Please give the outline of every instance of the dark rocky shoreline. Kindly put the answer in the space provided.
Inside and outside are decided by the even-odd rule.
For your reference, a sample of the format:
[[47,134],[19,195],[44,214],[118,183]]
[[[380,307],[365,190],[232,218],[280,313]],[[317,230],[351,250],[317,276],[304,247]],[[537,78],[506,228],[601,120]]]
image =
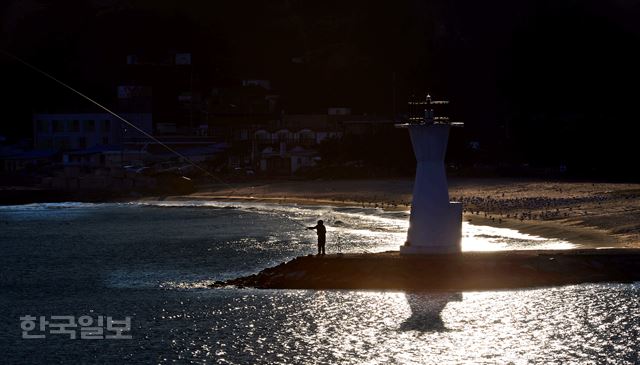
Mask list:
[[577,250],[543,250],[487,252],[470,252],[458,254],[402,256],[393,251],[373,254],[341,254],[299,257],[253,275],[216,283],[211,287],[249,287],[267,289],[366,289],[389,290],[488,290],[553,286],[602,282],[629,282],[640,281],[640,249],[581,249]]

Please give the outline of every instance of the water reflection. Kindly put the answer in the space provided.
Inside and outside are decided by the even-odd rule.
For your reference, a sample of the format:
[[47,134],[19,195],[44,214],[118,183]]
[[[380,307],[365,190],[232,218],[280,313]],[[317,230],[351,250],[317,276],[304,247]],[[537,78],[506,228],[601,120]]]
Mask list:
[[458,292],[435,293],[417,292],[411,292],[404,294],[409,305],[412,315],[401,324],[399,330],[404,331],[437,332],[447,330],[441,315],[442,312],[448,303],[455,301],[457,302],[462,301],[462,294]]

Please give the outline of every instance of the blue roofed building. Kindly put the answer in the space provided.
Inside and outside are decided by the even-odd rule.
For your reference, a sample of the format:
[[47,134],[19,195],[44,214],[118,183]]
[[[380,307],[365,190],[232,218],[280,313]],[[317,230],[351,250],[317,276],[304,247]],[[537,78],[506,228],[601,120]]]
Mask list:
[[58,152],[52,149],[40,150],[31,150],[25,151],[14,149],[4,149],[0,151],[0,166],[4,172],[16,172],[26,170],[30,168],[37,168],[50,163],[57,154]]
[[[98,146],[121,146],[125,139],[145,136],[134,128],[128,125],[109,113],[38,113],[33,115],[34,131],[34,149],[70,150],[81,150]],[[153,133],[152,113],[129,113],[121,115],[125,119],[146,133]]]

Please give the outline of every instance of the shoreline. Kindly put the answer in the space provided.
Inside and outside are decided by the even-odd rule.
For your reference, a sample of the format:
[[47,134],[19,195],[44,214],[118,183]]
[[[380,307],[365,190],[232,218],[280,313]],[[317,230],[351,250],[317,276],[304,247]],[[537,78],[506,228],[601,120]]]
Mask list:
[[[258,203],[370,208],[376,208],[388,211],[401,211],[410,212],[411,182],[404,180],[357,180],[355,181],[322,181],[282,182],[266,184],[247,184],[232,190],[226,187],[216,187],[204,189],[192,194],[162,197],[162,200],[206,200],[251,202]],[[567,204],[556,208],[577,213],[570,216],[551,219],[519,219],[512,216],[507,218],[504,212],[500,215],[488,209],[484,211],[470,211],[466,209],[462,219],[471,224],[514,229],[526,234],[566,241],[577,245],[581,248],[599,247],[628,248],[640,248],[640,199],[634,199],[637,209],[627,213],[621,221],[628,220],[635,226],[629,231],[617,226],[615,220],[610,220],[611,208],[615,206],[615,201],[604,208],[600,202],[595,203],[603,210],[600,216],[593,214],[586,219],[578,214],[576,205]],[[480,189],[473,187],[470,193],[464,183],[455,182],[450,189],[450,196],[467,196],[480,195],[478,190],[496,184],[495,180],[479,181]],[[549,183],[533,182],[537,185],[552,191],[562,190],[573,183]],[[555,199],[539,188],[526,191],[533,196],[540,195],[542,199]],[[581,194],[580,198],[582,203],[592,196],[599,197],[602,193],[594,194],[588,191]],[[614,184],[596,184],[583,183],[579,185],[608,189]],[[362,181],[364,185],[370,184],[379,185],[366,192],[357,189]],[[630,184],[621,184],[619,190],[613,190],[613,194],[628,190]],[[498,189],[503,189],[510,181],[498,180]],[[504,192],[505,199],[510,199],[509,192]],[[640,192],[640,184],[632,184],[632,188],[638,187]],[[599,224],[598,218],[609,224]],[[623,194],[620,199],[629,200]],[[384,189],[391,184],[391,189]],[[523,184],[519,181],[514,184]]]
[[[601,247],[640,248],[640,184],[543,181],[520,179],[455,179],[450,179],[449,188],[451,200],[463,202],[464,212],[463,219],[471,224],[514,229],[527,234],[568,241],[582,247]],[[301,205],[370,208],[409,212],[412,193],[413,179],[366,179],[362,180],[311,180],[247,181],[236,183],[232,186],[225,184],[200,185],[194,194],[143,195],[135,194],[112,196],[103,194],[94,196],[55,194],[41,192],[44,196],[34,195],[32,190],[27,191],[27,199],[13,189],[3,189],[5,195],[9,194],[8,205],[47,202],[79,201],[96,203],[103,202],[130,202],[156,200],[205,200],[254,202],[276,204],[297,204]]]
[[[585,248],[594,247],[636,248],[640,246],[632,243],[621,242],[618,238],[606,231],[595,227],[569,225],[551,221],[543,222],[520,221],[512,219],[504,219],[500,222],[487,218],[480,214],[464,213],[463,220],[471,224],[511,229],[524,233],[550,239],[557,239],[569,242]],[[286,204],[312,206],[362,207],[355,202],[348,202],[342,201],[338,202],[325,199],[301,198],[273,198],[263,197],[259,198],[247,196],[223,196],[209,195],[200,197],[192,195],[183,197],[172,197],[167,200],[200,200],[231,201],[277,204]],[[390,211],[405,211],[409,214],[409,209],[394,208],[379,208]]]

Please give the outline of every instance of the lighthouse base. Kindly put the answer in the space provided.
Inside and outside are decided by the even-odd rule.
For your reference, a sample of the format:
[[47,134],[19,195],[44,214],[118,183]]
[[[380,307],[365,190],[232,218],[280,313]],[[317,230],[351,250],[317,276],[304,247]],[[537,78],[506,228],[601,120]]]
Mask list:
[[432,211],[412,211],[412,215],[410,221],[407,243],[400,247],[400,255],[423,254],[436,254],[457,253],[461,252],[462,218],[462,204],[457,202],[451,202],[447,204],[445,209],[441,209],[436,212]]
[[406,245],[400,246],[400,255],[416,255],[439,254],[447,254],[460,253],[461,251],[459,246],[448,244],[450,245],[446,245],[418,246],[408,246]]

